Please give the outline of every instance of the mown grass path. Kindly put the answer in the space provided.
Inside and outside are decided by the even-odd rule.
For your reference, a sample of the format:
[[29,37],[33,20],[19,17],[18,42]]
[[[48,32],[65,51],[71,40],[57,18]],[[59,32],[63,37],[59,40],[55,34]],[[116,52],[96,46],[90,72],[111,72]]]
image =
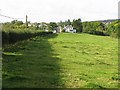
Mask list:
[[21,43],[19,43],[11,48],[8,48],[4,50],[3,57],[3,87],[7,87],[28,88],[57,88],[61,87],[64,88],[68,87],[77,88],[117,88],[118,78],[118,43],[117,39],[112,38],[108,37],[91,35],[87,34],[78,34],[60,33],[62,34],[55,35],[51,35],[42,37],[38,37],[30,39]]

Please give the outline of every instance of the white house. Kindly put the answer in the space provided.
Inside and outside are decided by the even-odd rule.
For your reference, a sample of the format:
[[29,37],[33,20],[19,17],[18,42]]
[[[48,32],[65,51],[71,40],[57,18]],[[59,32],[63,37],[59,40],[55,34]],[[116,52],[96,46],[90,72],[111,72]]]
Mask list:
[[53,29],[55,30],[51,31],[54,33],[58,33],[62,32],[62,28],[60,26]]
[[48,32],[50,30],[46,29],[45,28],[45,32]]
[[74,30],[70,30],[69,32],[74,33],[76,33],[76,29],[72,29]]
[[56,30],[51,31],[54,33],[57,33]]
[[72,25],[66,25],[68,26],[64,26],[64,28],[65,32],[76,33],[76,29],[73,29]]
[[28,27],[31,27],[32,26],[29,22],[28,25]]

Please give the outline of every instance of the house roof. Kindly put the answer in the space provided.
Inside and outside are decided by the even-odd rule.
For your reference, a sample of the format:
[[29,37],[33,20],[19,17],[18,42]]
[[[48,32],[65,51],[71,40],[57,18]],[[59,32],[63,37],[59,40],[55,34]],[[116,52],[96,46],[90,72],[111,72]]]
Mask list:
[[72,25],[68,25],[66,26],[64,27],[66,28],[73,28]]

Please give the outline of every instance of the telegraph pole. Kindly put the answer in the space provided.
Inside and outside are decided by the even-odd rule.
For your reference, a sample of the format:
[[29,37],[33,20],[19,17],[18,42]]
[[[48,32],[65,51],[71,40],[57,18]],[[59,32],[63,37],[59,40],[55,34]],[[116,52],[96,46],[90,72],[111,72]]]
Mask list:
[[26,28],[28,28],[28,21],[27,20],[28,16],[26,14]]
[[[0,21],[0,50],[2,48],[2,22]],[[1,52],[0,52],[0,58],[1,58]],[[1,9],[0,9],[0,14],[1,14]],[[0,51],[1,51],[1,50]],[[0,62],[1,63],[1,62]],[[1,82],[0,82],[1,83]],[[1,84],[0,84],[1,85]]]
[[118,3],[118,19],[120,19],[120,0]]

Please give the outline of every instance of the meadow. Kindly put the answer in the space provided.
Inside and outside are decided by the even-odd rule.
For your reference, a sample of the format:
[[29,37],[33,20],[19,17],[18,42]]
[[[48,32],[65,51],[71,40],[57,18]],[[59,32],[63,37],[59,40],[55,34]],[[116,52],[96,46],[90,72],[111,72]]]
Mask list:
[[118,79],[119,81],[118,74],[118,41],[116,38],[112,38],[108,36],[99,36],[87,34],[82,33],[82,34],[65,33],[62,33],[58,34],[49,34],[47,35],[34,37],[23,41],[18,42],[3,49],[3,88],[117,88],[118,86]]

